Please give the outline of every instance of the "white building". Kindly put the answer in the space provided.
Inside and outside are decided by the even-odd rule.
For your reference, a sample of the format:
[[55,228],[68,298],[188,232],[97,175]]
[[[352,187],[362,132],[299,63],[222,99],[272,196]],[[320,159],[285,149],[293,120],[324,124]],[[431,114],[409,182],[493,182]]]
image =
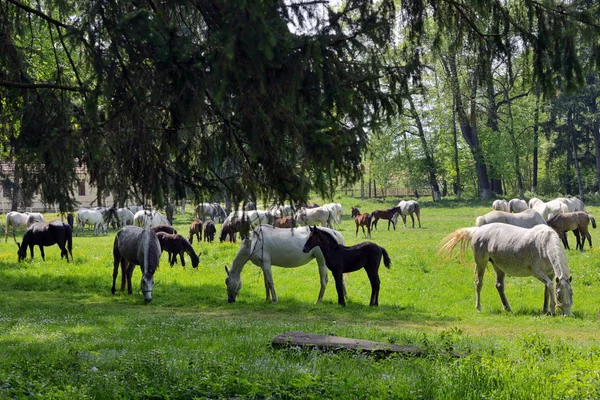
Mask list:
[[[74,182],[75,200],[79,202],[81,207],[93,207],[97,206],[97,192],[95,187],[90,186],[89,176],[85,167],[77,167],[78,182]],[[5,213],[11,211],[12,201],[10,197],[10,186],[3,180],[0,187],[0,212]],[[56,212],[58,206],[42,203],[40,195],[36,193],[32,200],[32,206],[27,208],[27,210],[20,209],[17,211],[42,212],[46,211],[51,212]],[[0,168],[3,176],[11,178],[14,174],[14,164],[9,162],[0,163]],[[103,199],[103,204],[113,205],[113,201],[112,194]]]

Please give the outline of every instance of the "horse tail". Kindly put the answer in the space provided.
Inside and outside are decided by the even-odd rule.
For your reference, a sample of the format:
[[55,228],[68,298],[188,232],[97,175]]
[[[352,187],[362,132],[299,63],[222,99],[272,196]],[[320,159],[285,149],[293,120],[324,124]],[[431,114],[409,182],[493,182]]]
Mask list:
[[[72,248],[72,230],[70,225],[66,224],[65,225],[67,244],[67,250],[71,257],[72,262],[73,261]],[[67,260],[68,262],[68,258],[67,256]]]
[[391,264],[391,260],[387,252],[384,248],[380,246],[382,253],[384,261],[384,264],[386,268],[390,269]]
[[588,214],[588,216],[592,224],[592,226],[595,230],[596,226],[596,222],[593,216],[592,216]]
[[374,211],[370,214],[369,219],[370,222],[371,228],[374,222],[374,216],[376,213],[376,211]]
[[415,211],[416,215],[420,218],[420,207],[419,203],[415,203]]
[[476,227],[469,228],[462,228],[458,229],[454,232],[448,235],[442,240],[443,244],[437,254],[440,255],[445,259],[449,258],[456,246],[460,244],[460,255],[461,263],[463,260],[463,255],[466,249],[471,242],[472,237],[478,228]]

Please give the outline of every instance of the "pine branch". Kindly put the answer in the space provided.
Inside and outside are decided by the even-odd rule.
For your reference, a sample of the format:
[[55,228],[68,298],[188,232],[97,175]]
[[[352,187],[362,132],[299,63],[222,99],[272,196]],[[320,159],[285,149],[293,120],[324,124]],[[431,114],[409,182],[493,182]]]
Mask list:
[[8,81],[4,80],[0,80],[0,87],[7,87],[21,89],[45,89],[43,88],[53,89],[64,90],[76,92],[88,92],[89,90],[81,87],[77,87],[58,84],[48,83],[28,83]]

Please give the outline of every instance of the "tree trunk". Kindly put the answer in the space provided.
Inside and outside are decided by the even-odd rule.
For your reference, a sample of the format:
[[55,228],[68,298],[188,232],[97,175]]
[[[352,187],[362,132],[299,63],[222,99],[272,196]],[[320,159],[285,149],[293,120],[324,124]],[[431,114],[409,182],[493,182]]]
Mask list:
[[408,99],[411,115],[415,121],[417,128],[418,135],[420,139],[426,161],[428,175],[429,177],[429,182],[432,192],[433,201],[441,201],[441,195],[439,185],[437,181],[437,174],[434,157],[426,139],[421,119],[416,109],[411,95],[409,95]]
[[[539,103],[540,97],[539,92],[536,96],[536,104],[534,114],[533,137],[533,144],[532,177],[532,193],[537,193],[538,181],[538,158],[539,136]],[[599,158],[596,163],[600,166],[598,163],[600,160]],[[600,179],[599,184],[600,186]]]
[[476,104],[478,81],[478,76],[477,72],[472,72],[472,81],[469,116],[467,115],[462,102],[461,93],[455,58],[452,54],[449,58],[449,68],[451,83],[451,87],[462,135],[468,145],[474,160],[477,175],[480,194],[481,199],[491,199],[491,191],[487,168],[483,152],[479,140],[476,121]]
[[584,201],[584,195],[580,169],[578,160],[577,147],[576,143],[575,138],[576,131],[573,122],[572,115],[572,111],[569,111],[568,117],[569,131],[570,140],[573,156],[573,162],[576,172],[577,179],[578,185],[578,189],[581,201]]
[[456,196],[457,200],[460,200],[461,196],[461,181],[460,176],[459,157],[457,136],[456,119],[456,112],[454,106],[452,111],[453,121],[453,139],[454,155],[454,159],[456,178],[454,191]]
[[11,211],[16,211],[18,210],[21,198],[20,175],[20,170],[19,165],[15,162],[14,169],[14,175],[12,184],[11,197]]

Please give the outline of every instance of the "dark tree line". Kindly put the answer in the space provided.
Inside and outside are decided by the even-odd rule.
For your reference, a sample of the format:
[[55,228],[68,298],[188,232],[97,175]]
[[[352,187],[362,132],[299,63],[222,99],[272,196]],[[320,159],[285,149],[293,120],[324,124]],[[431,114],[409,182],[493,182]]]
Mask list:
[[[412,84],[419,81],[424,51],[443,48],[470,53],[475,61],[472,79],[479,85],[489,84],[489,61],[511,52],[510,41],[516,37],[531,56],[531,84],[547,95],[562,87],[569,90],[582,86],[586,72],[576,46],[587,47],[591,69],[597,65],[597,18],[580,3],[525,2],[437,1],[409,0],[398,3],[388,0],[378,2],[351,0],[334,7],[326,1],[172,1],[52,0],[41,3],[23,0],[0,0],[0,131],[5,159],[15,160],[20,184],[25,195],[39,189],[45,202],[59,204],[62,211],[72,208],[76,166],[85,165],[100,192],[113,192],[121,202],[132,196],[152,200],[156,205],[191,193],[198,198],[224,193],[234,201],[260,198],[278,201],[305,202],[311,190],[330,198],[338,185],[356,183],[362,175],[361,161],[371,133],[399,112]],[[489,190],[485,159],[478,160],[477,129],[459,112],[460,129],[472,148],[482,190]],[[456,93],[456,108],[460,108],[462,93]],[[447,69],[452,74],[452,58]]]

